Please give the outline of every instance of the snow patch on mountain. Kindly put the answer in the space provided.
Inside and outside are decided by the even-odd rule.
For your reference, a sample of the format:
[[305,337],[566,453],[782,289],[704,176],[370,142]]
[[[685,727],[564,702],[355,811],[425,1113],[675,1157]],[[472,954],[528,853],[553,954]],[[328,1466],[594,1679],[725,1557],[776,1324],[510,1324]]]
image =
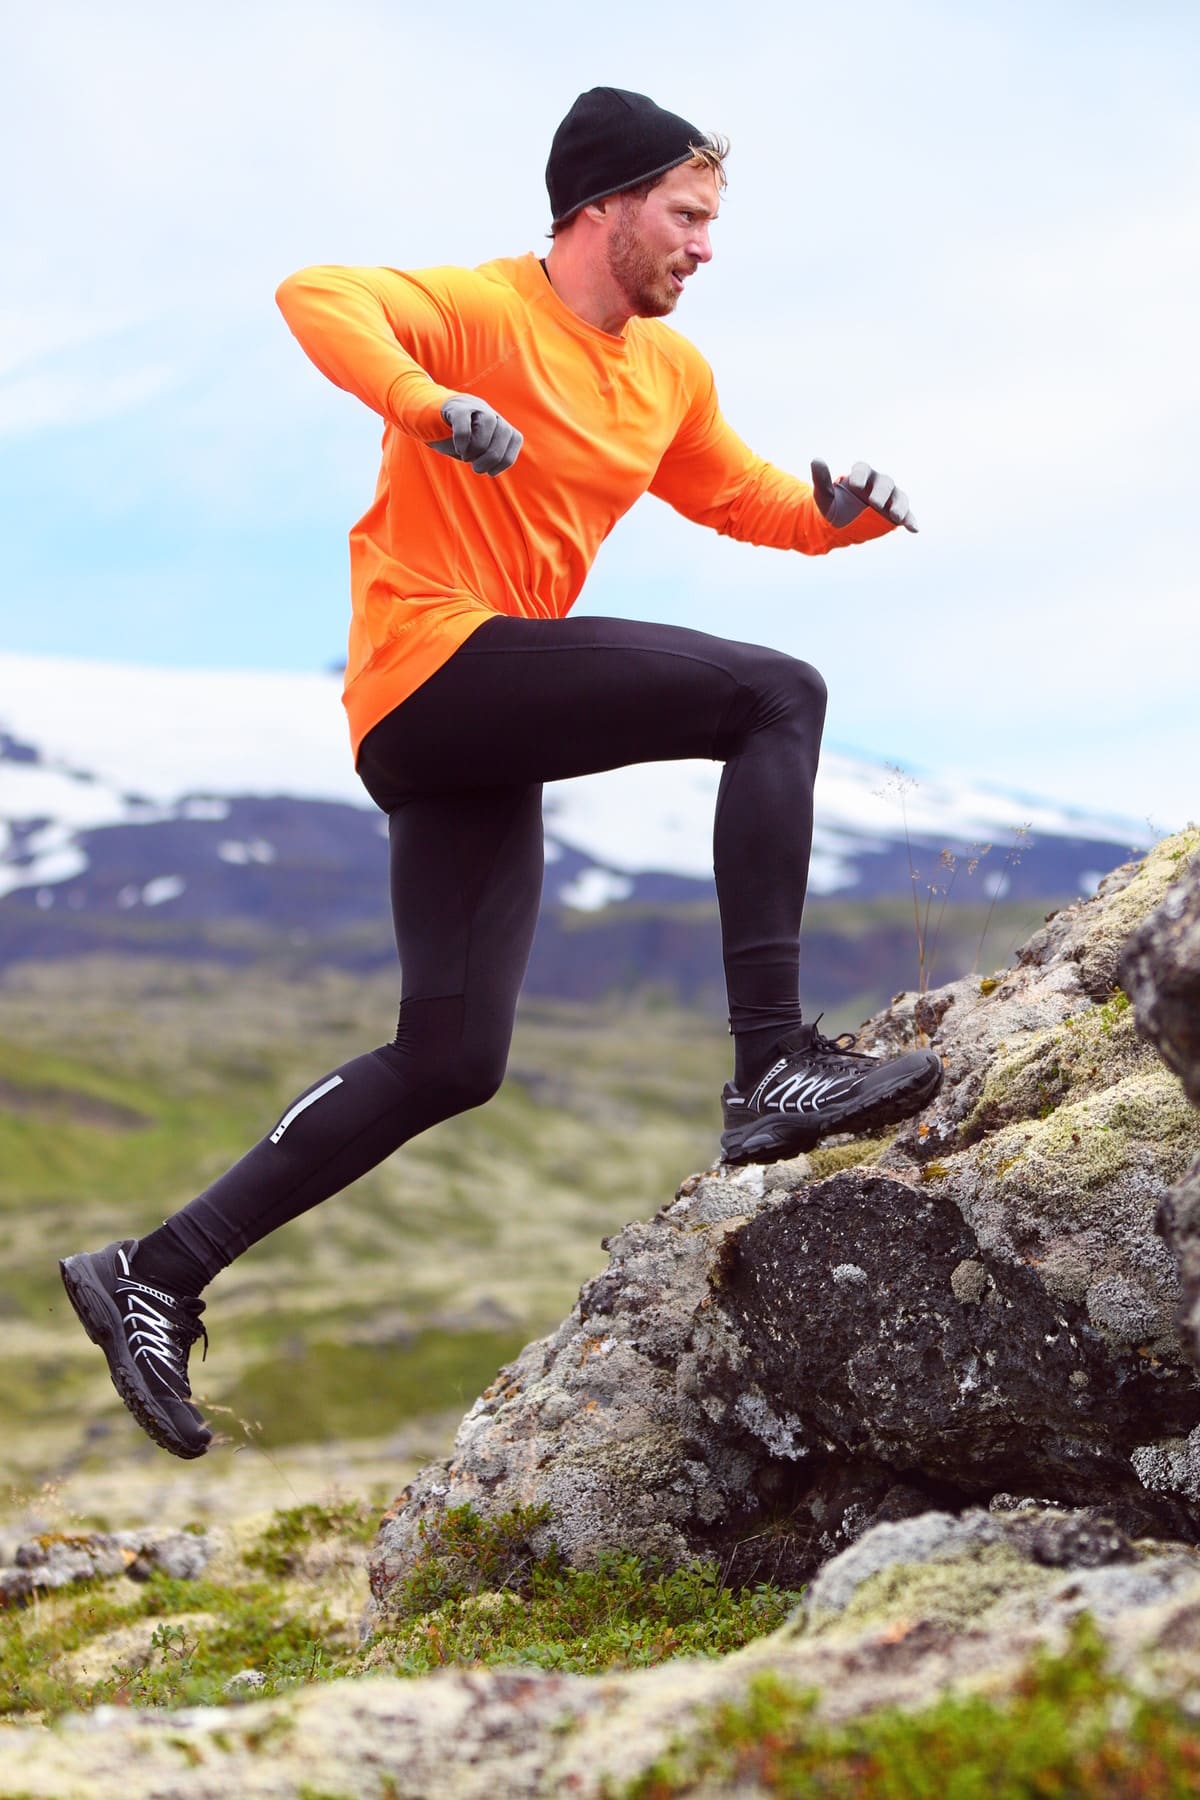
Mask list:
[[560,888],[558,894],[559,901],[577,910],[597,911],[614,902],[629,898],[635,884],[629,877],[617,875],[608,870],[593,866],[582,871],[574,880]]
[[276,852],[273,845],[262,839],[253,839],[248,841],[234,840],[226,840],[218,844],[216,853],[221,860],[234,865],[265,864],[275,861]]

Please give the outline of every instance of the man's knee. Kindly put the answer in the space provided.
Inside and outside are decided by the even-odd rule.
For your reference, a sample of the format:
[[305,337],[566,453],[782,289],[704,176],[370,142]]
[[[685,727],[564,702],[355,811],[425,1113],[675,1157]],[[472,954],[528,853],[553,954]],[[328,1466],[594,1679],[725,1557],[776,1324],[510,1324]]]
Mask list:
[[441,1086],[444,1097],[450,1104],[450,1112],[456,1113],[468,1111],[485,1104],[495,1096],[503,1082],[507,1059],[506,1052],[490,1052],[485,1049],[475,1051],[456,1060],[454,1067],[444,1071]]
[[784,718],[798,719],[807,727],[822,725],[825,714],[828,690],[822,675],[812,664],[781,652],[767,651],[757,671],[758,723],[770,725]]
[[823,718],[826,708],[828,693],[827,686],[820,672],[808,662],[787,656],[784,660],[787,666],[785,677],[787,689],[795,704],[805,711]]
[[408,1092],[418,1090],[428,1102],[431,1118],[447,1118],[483,1105],[495,1095],[503,1081],[507,1061],[508,1043],[478,1043],[472,1046],[434,1042],[402,1029],[394,1042],[381,1052]]

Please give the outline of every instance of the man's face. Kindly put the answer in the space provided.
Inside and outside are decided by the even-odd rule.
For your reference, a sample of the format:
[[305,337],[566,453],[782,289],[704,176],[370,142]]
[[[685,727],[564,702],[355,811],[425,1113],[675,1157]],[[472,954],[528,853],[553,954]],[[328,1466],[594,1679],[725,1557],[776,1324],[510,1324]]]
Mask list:
[[645,199],[618,195],[614,202],[614,222],[606,245],[610,273],[636,317],[661,317],[673,312],[688,276],[712,256],[708,228],[718,215],[719,191],[716,173],[707,167],[692,168],[686,165],[670,171]]

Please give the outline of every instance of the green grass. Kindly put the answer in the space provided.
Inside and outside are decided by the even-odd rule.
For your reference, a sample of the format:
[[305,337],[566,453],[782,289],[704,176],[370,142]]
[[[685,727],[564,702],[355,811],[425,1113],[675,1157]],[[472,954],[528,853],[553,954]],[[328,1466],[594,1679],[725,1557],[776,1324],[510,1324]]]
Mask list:
[[[276,1513],[221,1579],[172,1580],[156,1574],[139,1587],[120,1579],[42,1598],[36,1606],[0,1614],[0,1715],[53,1717],[111,1702],[145,1709],[231,1702],[225,1684],[240,1671],[254,1668],[264,1680],[235,1696],[264,1698],[323,1680],[346,1679],[383,1668],[408,1677],[450,1664],[504,1664],[588,1672],[650,1665],[678,1655],[721,1655],[780,1623],[799,1596],[766,1586],[738,1595],[722,1586],[716,1564],[704,1563],[671,1573],[631,1555],[607,1555],[591,1572],[566,1568],[554,1554],[534,1556],[529,1533],[546,1519],[544,1509],[521,1509],[484,1523],[468,1508],[452,1509],[429,1536],[414,1571],[395,1591],[385,1632],[365,1650],[359,1645],[355,1620],[365,1598],[365,1581],[347,1583],[351,1570],[361,1576],[364,1544],[375,1532],[377,1513],[354,1502],[294,1507]],[[142,1624],[138,1650],[113,1651],[111,1634]],[[314,1566],[306,1560],[316,1548],[326,1554]],[[67,1659],[82,1651],[82,1669]]]
[[808,1800],[1191,1800],[1200,1787],[1200,1727],[1170,1701],[1146,1699],[1108,1672],[1104,1643],[1093,1623],[1084,1616],[1063,1655],[1036,1655],[1010,1698],[997,1701],[974,1695],[949,1695],[917,1713],[886,1709],[843,1725],[828,1725],[815,1718],[817,1696],[792,1687],[771,1672],[756,1677],[742,1702],[720,1707],[696,1732],[621,1791],[621,1800],[671,1800],[690,1795],[743,1792]]
[[[230,1702],[224,1686],[239,1670],[256,1669],[264,1681],[237,1694],[238,1699],[265,1697],[305,1684],[362,1671],[357,1621],[364,1600],[363,1549],[377,1529],[379,1510],[359,1500],[297,1506],[275,1513],[240,1556],[211,1576],[185,1581],[154,1573],[144,1585],[118,1579],[88,1583],[0,1614],[0,1716],[38,1715],[49,1718],[111,1702],[145,1709]],[[138,1624],[144,1626],[137,1650],[116,1648]],[[315,1573],[306,1566],[306,1554],[316,1545],[327,1553]],[[81,1652],[78,1669],[67,1659]]]
[[[26,1036],[0,1038],[0,1215],[22,1214],[31,1204],[92,1209],[108,1195],[151,1195],[184,1201],[244,1147],[248,1132],[260,1131],[264,1115],[275,1113],[271,1095],[274,1057],[260,1054],[251,1073],[223,1079],[220,1050],[195,1060],[213,1079],[195,1091],[195,1070],[184,1080],[173,1058],[145,1067],[145,1034],[115,1006],[104,1031],[90,1040],[87,1030],[72,1030],[70,1056]],[[186,1044],[188,1023],[182,1014],[175,1025]]]
[[450,1508],[432,1525],[421,1521],[422,1550],[409,1574],[391,1590],[371,1661],[406,1675],[419,1675],[449,1664],[526,1665],[581,1674],[653,1665],[675,1656],[722,1656],[781,1624],[800,1596],[766,1584],[736,1594],[722,1584],[718,1564],[705,1560],[672,1572],[654,1560],[616,1551],[601,1553],[593,1569],[570,1568],[554,1553],[535,1555],[530,1538],[550,1518],[546,1507],[517,1508],[493,1520],[482,1520],[470,1506]]
[[[156,1573],[140,1589],[128,1584],[132,1599],[122,1599],[106,1584],[94,1583],[65,1597],[50,1598],[20,1614],[6,1613],[0,1632],[0,1716],[36,1713],[51,1717],[113,1701],[145,1706],[202,1703],[221,1698],[221,1684],[253,1654],[268,1657],[330,1636],[326,1614],[308,1619],[284,1618],[281,1590],[265,1582],[246,1582],[233,1587],[206,1581],[176,1581]],[[100,1656],[86,1674],[67,1674],[62,1660],[108,1633],[142,1620],[156,1620],[150,1657],[143,1669],[118,1660],[105,1667]],[[199,1612],[217,1615],[212,1630],[201,1633],[173,1622],[177,1615]]]

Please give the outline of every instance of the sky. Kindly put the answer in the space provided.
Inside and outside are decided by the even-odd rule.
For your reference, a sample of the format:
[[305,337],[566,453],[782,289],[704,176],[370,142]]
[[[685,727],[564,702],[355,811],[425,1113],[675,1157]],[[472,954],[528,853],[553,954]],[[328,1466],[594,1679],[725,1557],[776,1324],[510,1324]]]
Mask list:
[[542,174],[552,131],[579,91],[602,82],[636,89],[733,141],[713,260],[690,284],[674,320],[712,362],[725,415],[758,452],[805,477],[814,455],[838,471],[866,458],[907,490],[922,531],[816,560],[719,540],[646,497],[603,546],[579,609],[671,621],[774,645],[818,665],[830,686],[828,741],[920,771],[978,779],[1171,830],[1200,814],[1195,426],[1200,398],[1200,9],[1174,0],[895,5],[711,4],[664,10],[613,0],[601,14],[549,5],[213,2],[202,9],[5,0],[0,99],[10,177],[0,209],[0,650],[174,668],[321,671],[342,658],[348,613],[346,533],[374,491],[380,421],[321,378],[289,336],[272,298],[282,276],[314,261],[425,267],[544,249],[549,216]]

